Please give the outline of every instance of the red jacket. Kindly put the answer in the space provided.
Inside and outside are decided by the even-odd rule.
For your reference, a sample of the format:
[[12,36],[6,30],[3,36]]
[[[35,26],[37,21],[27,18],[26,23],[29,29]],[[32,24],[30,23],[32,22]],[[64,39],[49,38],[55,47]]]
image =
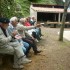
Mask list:
[[24,26],[30,26],[32,25],[28,22],[26,22],[25,21]]

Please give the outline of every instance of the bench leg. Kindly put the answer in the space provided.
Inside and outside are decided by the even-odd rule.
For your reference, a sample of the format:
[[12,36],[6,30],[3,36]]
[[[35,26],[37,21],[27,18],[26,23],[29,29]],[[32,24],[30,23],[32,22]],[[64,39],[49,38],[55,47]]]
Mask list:
[[0,66],[3,64],[2,59],[2,57],[0,57]]

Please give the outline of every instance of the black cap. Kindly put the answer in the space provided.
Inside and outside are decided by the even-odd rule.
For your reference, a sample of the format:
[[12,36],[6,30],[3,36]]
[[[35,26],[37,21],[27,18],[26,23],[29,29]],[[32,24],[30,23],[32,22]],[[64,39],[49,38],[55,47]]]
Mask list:
[[10,22],[8,18],[0,18],[0,23],[3,23],[8,24]]

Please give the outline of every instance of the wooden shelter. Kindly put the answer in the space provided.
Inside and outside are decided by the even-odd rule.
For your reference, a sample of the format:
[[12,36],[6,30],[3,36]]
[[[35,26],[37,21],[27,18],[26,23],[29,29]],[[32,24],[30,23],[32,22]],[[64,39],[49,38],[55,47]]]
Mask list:
[[[33,15],[36,19],[36,21],[49,22],[51,25],[54,21],[55,24],[60,23],[61,23],[62,15],[64,11],[64,6],[53,5],[39,4],[31,4],[30,9],[30,14],[31,18]],[[70,21],[70,10],[68,10],[67,19],[66,17],[66,22],[69,23]]]

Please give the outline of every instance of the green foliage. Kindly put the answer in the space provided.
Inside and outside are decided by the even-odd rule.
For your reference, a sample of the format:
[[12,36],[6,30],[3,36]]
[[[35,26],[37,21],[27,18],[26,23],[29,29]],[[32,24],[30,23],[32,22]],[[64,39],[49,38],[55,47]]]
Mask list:
[[30,5],[30,1],[26,0],[16,0],[16,1],[21,7],[22,14],[25,16],[28,16],[29,15]]
[[37,2],[39,0],[29,0],[27,1],[33,2]]
[[[62,5],[63,4],[61,0],[0,0],[0,17],[3,17],[1,16],[5,17],[9,17],[9,18],[15,15],[16,16],[20,17],[24,15],[24,16],[28,16],[30,13],[29,14],[30,10],[30,6],[31,2],[36,3],[50,4],[54,4],[57,5],[55,4]],[[20,8],[16,5],[20,5],[21,8]]]
[[31,2],[35,3],[39,3],[48,4],[55,5],[59,4],[57,5],[62,5],[62,1],[60,0],[16,0],[17,3],[20,4],[22,12],[22,13],[24,16],[28,16],[30,11],[30,6]]
[[61,0],[56,0],[54,1],[58,4],[56,5],[64,5],[63,1]]
[[14,0],[0,0],[0,17],[9,17],[9,18],[15,14],[15,4]]
[[54,1],[56,0],[38,0],[38,3],[50,4],[58,4]]

